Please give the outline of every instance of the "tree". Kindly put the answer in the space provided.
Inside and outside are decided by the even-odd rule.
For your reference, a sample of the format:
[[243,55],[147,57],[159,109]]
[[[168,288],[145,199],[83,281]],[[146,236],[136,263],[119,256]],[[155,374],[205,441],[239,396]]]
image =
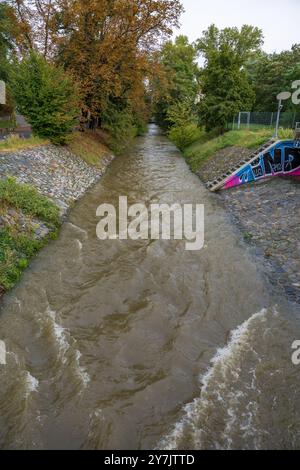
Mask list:
[[78,89],[74,81],[63,69],[50,64],[40,55],[32,52],[29,56],[24,59],[20,64],[15,64],[11,77],[11,85],[18,109],[28,120],[36,134],[42,137],[49,138],[54,144],[64,144],[69,133],[71,133],[77,121],[80,106]]
[[162,69],[161,74],[155,77],[154,89],[153,92],[156,105],[156,114],[158,122],[162,125],[168,127],[179,124],[182,120],[187,123],[186,119],[190,122],[195,120],[196,116],[195,112],[196,110],[195,104],[200,91],[200,86],[199,81],[200,71],[197,62],[197,51],[193,44],[190,44],[186,36],[178,36],[173,44],[172,40],[167,42],[163,45],[160,55],[160,62]]
[[151,73],[149,69],[149,56],[163,38],[171,34],[173,26],[177,26],[182,7],[179,0],[21,0],[14,0],[16,13],[24,29],[24,47],[38,51],[46,57],[61,65],[72,73],[80,83],[84,99],[84,111],[92,120],[97,119],[108,109],[111,100],[114,107],[120,106],[122,113],[125,108],[140,109],[145,95],[144,81],[146,76]]
[[21,53],[32,51],[38,52],[46,58],[51,58],[54,52],[56,42],[55,41],[57,33],[57,19],[60,9],[61,0],[8,0],[14,8],[15,14],[20,26],[20,40],[18,44]]
[[0,115],[11,115],[13,112],[14,104],[8,84],[9,71],[10,67],[10,59],[14,53],[17,38],[19,33],[17,21],[13,10],[6,1],[0,4],[0,80],[6,81],[6,104],[0,106]]
[[[292,82],[300,79],[300,45],[294,45],[290,51],[284,51],[278,54],[277,53],[271,54],[262,53],[252,58],[246,63],[245,68],[248,78],[254,89],[256,94],[256,100],[254,106],[254,110],[259,112],[270,111],[275,112],[278,106],[277,95],[283,91],[290,91]],[[292,110],[296,108],[290,99],[285,105],[285,108]]]
[[249,82],[244,68],[244,64],[259,51],[263,41],[262,32],[257,28],[246,25],[239,30],[236,28],[227,28],[220,30],[213,24],[197,42],[198,51],[204,55],[205,61],[205,67],[201,73],[202,92],[204,96],[199,105],[199,115],[200,123],[205,125],[207,130],[217,128],[223,133],[230,119],[238,112],[242,110],[251,110],[255,99],[255,94]]

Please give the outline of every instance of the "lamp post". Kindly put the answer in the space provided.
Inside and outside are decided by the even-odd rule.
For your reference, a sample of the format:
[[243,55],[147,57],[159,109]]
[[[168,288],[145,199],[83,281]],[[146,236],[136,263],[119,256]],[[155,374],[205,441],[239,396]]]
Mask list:
[[6,87],[5,82],[0,80],[0,105],[5,105],[6,103]]
[[283,92],[277,95],[277,97],[278,103],[279,101],[278,108],[276,124],[275,137],[277,140],[278,138],[278,134],[280,121],[280,117],[283,106],[282,102],[287,100],[291,97],[291,93],[289,92]]

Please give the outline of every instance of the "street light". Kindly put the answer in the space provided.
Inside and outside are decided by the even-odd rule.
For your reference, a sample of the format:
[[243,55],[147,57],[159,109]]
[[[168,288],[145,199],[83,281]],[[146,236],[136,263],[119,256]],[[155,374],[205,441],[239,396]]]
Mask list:
[[5,105],[6,103],[6,89],[5,82],[0,80],[0,104]]
[[278,103],[279,101],[277,116],[276,125],[275,138],[278,139],[278,135],[280,119],[280,115],[283,108],[282,100],[283,101],[285,101],[291,98],[292,94],[289,92],[283,92],[277,95],[277,97]]

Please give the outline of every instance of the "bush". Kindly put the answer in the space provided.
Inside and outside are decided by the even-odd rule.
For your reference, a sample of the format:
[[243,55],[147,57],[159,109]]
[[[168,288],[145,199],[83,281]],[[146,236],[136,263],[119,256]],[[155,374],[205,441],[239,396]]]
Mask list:
[[188,125],[176,126],[172,127],[168,133],[169,138],[171,139],[180,150],[183,150],[190,145],[199,139],[201,134],[201,130],[197,126],[196,124],[186,124]]
[[147,131],[147,126],[146,122],[142,117],[135,115],[133,119],[133,124],[136,131],[136,135],[139,136],[140,136],[144,135]]
[[130,110],[124,109],[126,110],[119,111],[116,106],[110,105],[104,116],[103,121],[103,128],[109,132],[109,139],[108,144],[115,154],[119,154],[126,150],[132,142],[134,138],[138,134],[138,130],[135,125],[133,116]]
[[76,123],[80,108],[79,104],[80,100],[78,88],[70,76],[65,73],[63,69],[50,64],[42,57],[36,53],[32,53],[19,64],[16,64],[11,74],[11,86],[17,105],[18,110],[25,116],[31,125],[34,133],[43,138],[47,138],[56,144],[64,144],[69,133],[71,133]]
[[283,140],[287,140],[294,139],[295,137],[295,131],[292,129],[279,129],[278,135],[279,139]]
[[8,226],[7,228],[0,230],[0,285],[2,289],[7,290],[11,288],[19,281],[22,271],[28,266],[29,262],[28,260],[43,246],[44,242],[33,239],[27,235],[16,235]]

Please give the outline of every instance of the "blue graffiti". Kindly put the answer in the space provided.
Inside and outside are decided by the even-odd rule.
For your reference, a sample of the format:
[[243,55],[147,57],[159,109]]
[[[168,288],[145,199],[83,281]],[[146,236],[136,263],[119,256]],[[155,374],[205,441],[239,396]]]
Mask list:
[[242,168],[236,175],[240,180],[241,184],[243,184],[256,181],[265,177],[278,175],[291,174],[300,168],[300,141],[284,141],[277,144],[272,148],[247,165]]

